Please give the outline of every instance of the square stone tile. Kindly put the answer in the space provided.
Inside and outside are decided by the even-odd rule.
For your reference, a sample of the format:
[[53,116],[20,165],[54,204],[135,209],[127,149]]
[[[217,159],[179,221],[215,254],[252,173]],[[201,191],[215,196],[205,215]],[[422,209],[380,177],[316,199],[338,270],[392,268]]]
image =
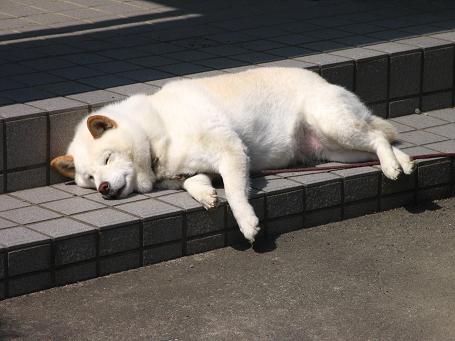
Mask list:
[[85,196],[85,198],[99,203],[106,206],[116,206],[127,203],[130,203],[142,200],[149,198],[148,197],[144,195],[136,193],[131,194],[125,198],[117,199],[104,199],[101,195],[101,194],[96,192],[96,193],[89,194]]
[[49,269],[51,266],[51,259],[52,255],[51,246],[49,242],[48,244],[40,245],[24,248],[19,249],[8,252],[8,275],[13,276],[22,274],[32,272]]
[[355,80],[356,87],[355,92],[364,102],[375,102],[385,100],[387,99],[387,88],[388,78],[387,74],[388,66],[388,62],[387,58],[380,58],[371,60],[359,61],[356,64],[356,82]]
[[56,285],[60,286],[69,284],[94,278],[97,276],[97,272],[96,261],[93,261],[85,263],[70,265],[63,268],[55,270],[55,277]]
[[140,248],[141,244],[140,235],[141,225],[137,223],[132,225],[122,226],[110,229],[105,229],[100,231],[99,240],[99,255],[104,256],[124,251],[136,249]]
[[16,226],[18,225],[18,224],[8,220],[1,218],[0,219],[0,229]]
[[210,211],[202,210],[194,211],[187,214],[187,236],[193,236],[223,230],[225,227],[224,221],[225,213],[224,207],[219,207]]
[[198,209],[202,209],[203,207],[201,204],[194,199],[186,192],[180,192],[178,193],[161,196],[159,198],[160,201],[163,201],[172,205],[177,206],[187,211],[197,210]]
[[145,265],[154,264],[160,262],[177,258],[183,256],[183,251],[182,242],[177,242],[175,243],[167,244],[154,247],[149,249],[145,249],[143,252],[143,264]]
[[81,196],[93,193],[97,193],[95,189],[83,188],[76,185],[74,181],[69,181],[71,182],[62,183],[54,185],[52,187],[66,192],[74,195]]
[[177,240],[183,239],[183,216],[179,215],[177,216],[147,221],[143,223],[143,245],[145,246],[167,242]]
[[160,201],[153,199],[149,199],[143,201],[132,203],[125,204],[117,206],[117,208],[123,211],[130,213],[143,219],[149,219],[156,218],[168,215],[174,215],[178,213],[182,212],[182,209]]
[[4,211],[22,207],[29,206],[30,204],[26,202],[12,197],[8,195],[0,195],[0,211]]
[[354,89],[354,64],[342,64],[344,65],[339,65],[323,67],[321,69],[321,76],[329,82],[333,84],[339,85],[351,91],[355,90]]
[[72,196],[71,194],[67,193],[51,187],[39,187],[11,193],[14,197],[36,204],[68,198]]
[[443,120],[450,122],[455,123],[455,109],[453,108],[445,108],[447,109],[442,109],[433,111],[426,113],[427,115]]
[[99,270],[101,277],[108,274],[127,270],[139,267],[142,263],[141,251],[131,251],[133,252],[124,253],[107,257],[101,258],[99,262]]
[[440,125],[446,124],[446,122],[436,118],[426,115],[412,114],[414,115],[407,115],[402,117],[396,118],[395,117],[392,121],[400,123],[418,129],[422,129]]
[[422,87],[423,92],[437,91],[452,88],[453,84],[453,74],[454,46],[437,49],[424,51],[423,88]]
[[452,124],[448,124],[434,127],[426,129],[425,131],[442,136],[452,139],[455,139],[455,125],[453,122]]
[[41,109],[33,107],[29,105],[22,104],[14,104],[0,107],[0,117],[7,119],[21,119],[30,117],[35,116],[41,116],[45,115],[45,111]]
[[276,192],[276,193],[285,191],[290,190],[295,190],[301,188],[300,184],[290,180],[277,178],[275,179],[269,179],[266,177],[260,177],[251,179],[251,187],[266,193],[272,193]]
[[27,224],[56,218],[61,216],[60,214],[35,206],[29,206],[25,207],[1,212],[0,216],[9,220],[16,222],[20,224]]
[[93,227],[74,220],[69,218],[63,217],[65,218],[61,218],[38,223],[27,225],[27,227],[42,234],[44,234],[54,239],[61,239],[73,237],[80,235],[94,232],[96,229]]
[[204,252],[211,250],[217,249],[223,247],[225,242],[224,234],[215,234],[217,235],[208,236],[196,239],[188,240],[186,244],[186,255],[189,255]]
[[420,101],[419,97],[414,97],[410,98],[392,101],[389,102],[389,113],[388,118],[394,118],[412,114],[420,110]]
[[449,140],[447,141],[440,142],[436,143],[433,143],[426,145],[426,147],[439,152],[444,152],[448,153],[455,152],[455,140]]
[[389,97],[394,98],[408,96],[420,93],[422,55],[420,52],[407,54],[394,56],[390,56],[390,66],[389,89]]
[[423,145],[440,141],[446,140],[448,138],[437,135],[429,133],[430,132],[416,130],[416,131],[401,133],[398,140],[412,143],[416,145]]
[[50,238],[42,234],[36,232],[24,227],[19,226],[10,228],[0,229],[0,244],[4,245],[9,248],[13,249],[14,248],[31,246],[37,244],[50,243]]
[[12,192],[35,187],[45,186],[47,183],[47,167],[43,166],[19,171],[9,171],[7,174],[7,191]]
[[51,210],[67,215],[71,215],[75,214],[94,210],[104,208],[105,206],[99,203],[88,200],[84,198],[76,197],[69,198],[56,201],[45,203],[40,205]]
[[[106,228],[111,228],[122,225],[138,222],[138,218],[131,215],[112,208],[104,208],[106,209],[97,210],[79,214],[73,215],[72,217],[78,220],[88,223],[97,227],[101,229]],[[127,205],[137,205],[137,203],[133,203],[131,204],[124,204]]]
[[47,121],[46,117],[39,117],[34,118],[5,122],[6,142],[7,168],[10,169],[41,164],[47,162]]
[[421,106],[421,110],[424,111],[443,109],[452,106],[453,102],[453,94],[452,90],[448,90],[450,91],[445,91],[428,94],[423,94],[421,102],[422,102]]
[[36,107],[45,111],[49,113],[58,113],[64,111],[84,110],[88,110],[87,104],[78,101],[63,97],[56,97],[52,98],[29,102],[26,104]]
[[52,279],[51,272],[46,271],[44,272],[40,272],[12,278],[8,282],[8,287],[9,297],[13,297],[50,288],[52,285]]

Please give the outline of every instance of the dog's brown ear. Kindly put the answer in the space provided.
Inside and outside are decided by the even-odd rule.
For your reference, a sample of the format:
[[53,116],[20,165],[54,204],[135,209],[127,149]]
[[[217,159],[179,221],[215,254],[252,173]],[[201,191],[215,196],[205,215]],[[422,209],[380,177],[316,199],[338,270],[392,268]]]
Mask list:
[[117,127],[117,123],[113,120],[105,116],[101,115],[92,115],[94,116],[89,116],[87,120],[87,126],[92,136],[96,139],[102,136],[102,135],[105,131],[109,129],[115,128]]
[[73,157],[70,155],[62,155],[64,156],[59,156],[53,159],[50,164],[52,168],[59,172],[62,175],[69,178],[74,178],[75,174],[75,170],[74,161]]

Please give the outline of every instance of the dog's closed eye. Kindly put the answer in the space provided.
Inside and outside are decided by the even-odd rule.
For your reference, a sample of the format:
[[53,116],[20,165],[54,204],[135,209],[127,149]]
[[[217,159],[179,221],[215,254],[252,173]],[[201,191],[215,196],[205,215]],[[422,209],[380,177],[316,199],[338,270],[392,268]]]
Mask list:
[[110,153],[106,158],[104,164],[107,165],[110,159],[111,155]]

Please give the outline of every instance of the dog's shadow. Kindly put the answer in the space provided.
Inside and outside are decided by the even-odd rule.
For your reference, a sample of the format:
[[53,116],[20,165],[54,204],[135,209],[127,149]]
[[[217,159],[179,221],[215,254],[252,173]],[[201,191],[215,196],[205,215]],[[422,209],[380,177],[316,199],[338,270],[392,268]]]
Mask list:
[[246,240],[238,242],[229,246],[238,251],[246,251],[251,249],[257,253],[266,253],[274,251],[278,247],[276,242],[279,236],[280,235],[268,235],[260,234],[252,245],[248,242]]

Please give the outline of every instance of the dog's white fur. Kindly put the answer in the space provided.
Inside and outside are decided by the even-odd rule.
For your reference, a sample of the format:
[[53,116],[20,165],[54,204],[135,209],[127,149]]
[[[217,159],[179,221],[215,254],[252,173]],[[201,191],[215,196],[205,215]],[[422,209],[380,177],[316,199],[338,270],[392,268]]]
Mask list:
[[[371,113],[354,94],[339,86],[330,84],[318,75],[306,70],[291,68],[258,68],[239,73],[196,79],[170,82],[154,95],[136,95],[118,103],[109,105],[88,116],[97,115],[91,131],[87,128],[87,117],[79,124],[65,159],[53,160],[53,167],[68,175],[74,159],[76,183],[81,186],[98,188],[102,182],[109,182],[109,197],[124,197],[133,191],[150,192],[157,181],[163,187],[183,187],[207,209],[216,206],[217,197],[208,174],[220,174],[223,179],[227,199],[240,228],[246,239],[253,242],[259,230],[258,219],[248,201],[249,171],[283,167],[316,159],[344,162],[356,162],[379,158],[385,176],[395,180],[401,172],[408,174],[413,171],[413,163],[407,155],[389,143],[396,138],[396,132],[392,125]],[[193,175],[183,181],[175,177],[181,174]],[[102,122],[106,117],[112,121],[111,125]]]

